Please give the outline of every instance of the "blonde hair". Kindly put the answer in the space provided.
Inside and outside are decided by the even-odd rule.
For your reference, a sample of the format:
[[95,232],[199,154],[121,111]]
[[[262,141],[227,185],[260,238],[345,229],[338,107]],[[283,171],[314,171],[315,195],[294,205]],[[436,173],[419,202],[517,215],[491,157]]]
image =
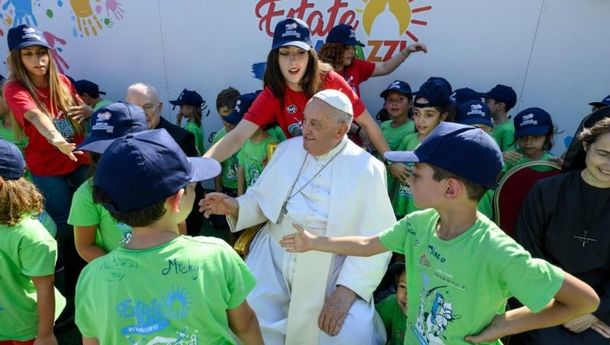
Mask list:
[[[68,112],[69,107],[77,105],[76,101],[71,93],[69,87],[60,81],[58,72],[51,54],[46,47],[49,58],[48,69],[46,77],[49,89],[49,102],[52,109],[48,109],[44,102],[41,101],[39,94],[31,80],[25,67],[21,59],[20,49],[13,49],[9,54],[7,58],[7,63],[9,70],[9,81],[14,81],[18,82],[27,89],[39,109],[50,117],[54,118],[53,110],[56,109],[65,113]],[[74,121],[70,121],[78,134],[82,134],[84,131],[81,125]]]
[[17,224],[27,215],[37,215],[42,212],[44,200],[41,194],[34,185],[23,177],[17,180],[6,180],[0,177],[0,224],[12,226]]

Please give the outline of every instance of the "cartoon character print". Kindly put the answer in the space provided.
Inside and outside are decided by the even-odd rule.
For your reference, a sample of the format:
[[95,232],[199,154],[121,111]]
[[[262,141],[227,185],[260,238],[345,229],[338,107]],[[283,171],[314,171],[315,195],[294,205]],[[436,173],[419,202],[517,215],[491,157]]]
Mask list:
[[447,286],[442,286],[434,287],[428,291],[424,285],[420,298],[418,313],[418,318],[415,325],[415,329],[418,340],[421,345],[443,345],[447,344],[443,333],[447,328],[450,323],[459,318],[454,312],[452,303],[447,300],[448,291],[441,291]]
[[248,174],[250,177],[250,182],[248,186],[249,187],[254,185],[260,176],[261,172],[259,170],[257,166],[253,165],[248,168]]

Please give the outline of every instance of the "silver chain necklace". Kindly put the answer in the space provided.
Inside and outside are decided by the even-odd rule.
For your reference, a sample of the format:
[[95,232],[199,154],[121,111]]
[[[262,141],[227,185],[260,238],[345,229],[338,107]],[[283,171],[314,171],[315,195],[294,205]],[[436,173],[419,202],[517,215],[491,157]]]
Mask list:
[[309,156],[309,151],[306,155],[301,165],[298,173],[296,178],[291,187],[287,197],[283,203],[281,209],[279,217],[277,223],[281,223],[283,219],[285,214],[287,214],[287,204],[292,198],[298,194],[307,186],[328,166],[345,148],[348,142],[347,140],[340,149],[317,171],[315,175],[308,180],[303,186],[293,193],[293,191],[300,177],[306,161]]

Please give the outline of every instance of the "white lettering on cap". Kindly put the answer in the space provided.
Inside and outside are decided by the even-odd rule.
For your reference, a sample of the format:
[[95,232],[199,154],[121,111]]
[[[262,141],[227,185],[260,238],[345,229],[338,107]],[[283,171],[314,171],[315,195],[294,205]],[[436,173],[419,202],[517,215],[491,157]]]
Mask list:
[[104,112],[98,113],[97,118],[102,121],[108,121],[112,116],[112,114],[111,113],[106,111],[107,112]]
[[286,24],[285,28],[285,32],[281,35],[283,36],[281,37],[292,36],[299,38],[301,37],[301,34],[296,31],[297,27],[298,29],[298,24],[294,23],[290,23],[292,24]]
[[524,115],[522,119],[521,126],[532,125],[538,125],[538,121],[533,119],[535,114],[531,113],[530,114]]

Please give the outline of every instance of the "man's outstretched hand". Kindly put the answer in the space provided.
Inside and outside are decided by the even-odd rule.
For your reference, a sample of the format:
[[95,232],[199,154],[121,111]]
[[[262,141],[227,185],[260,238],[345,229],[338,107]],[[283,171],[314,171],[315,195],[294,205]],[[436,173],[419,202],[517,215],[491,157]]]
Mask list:
[[203,213],[206,218],[208,218],[212,215],[229,215],[234,217],[238,217],[239,205],[236,199],[225,194],[216,192],[206,194],[205,198],[200,200],[199,205],[199,211]]

